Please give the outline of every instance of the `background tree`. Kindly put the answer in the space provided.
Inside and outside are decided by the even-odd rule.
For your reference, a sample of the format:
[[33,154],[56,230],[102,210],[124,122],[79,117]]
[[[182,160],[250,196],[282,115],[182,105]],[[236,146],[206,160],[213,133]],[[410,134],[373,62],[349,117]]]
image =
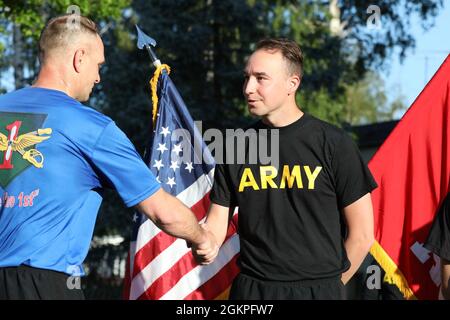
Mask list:
[[[417,1],[398,0],[368,1],[363,0],[353,1],[338,0],[324,1],[311,0],[307,1],[279,0],[275,1],[263,1],[265,5],[263,16],[268,27],[266,32],[271,36],[282,36],[294,39],[301,44],[305,57],[305,74],[298,98],[299,104],[307,111],[340,126],[344,121],[341,102],[346,93],[346,88],[362,79],[372,70],[381,70],[389,67],[389,61],[395,49],[399,50],[400,57],[403,58],[408,50],[414,47],[415,43],[409,28],[413,14],[419,14],[424,29],[430,28],[438,11],[443,5],[443,0]],[[373,12],[368,13],[368,8],[375,4],[379,10],[379,24],[373,25],[376,20]]]
[[344,98],[342,102],[341,116],[344,123],[349,124],[365,124],[391,120],[394,119],[396,112],[405,111],[406,107],[402,100],[402,96],[398,96],[392,103],[388,103],[388,98],[387,98],[383,80],[381,79],[379,75],[373,72],[367,72],[363,79],[353,84],[346,84]]
[[[58,15],[73,12],[75,4],[69,0],[55,0],[51,1],[43,0],[0,0],[0,35],[1,39],[0,52],[0,69],[2,72],[2,77],[5,78],[4,72],[10,72],[14,83],[13,88],[17,89],[29,84],[35,77],[39,68],[37,57],[37,42],[40,32],[49,18]],[[131,0],[97,0],[93,1],[83,0],[77,0],[76,5],[80,12],[92,18],[100,24],[105,29],[120,22],[123,9],[130,5]]]

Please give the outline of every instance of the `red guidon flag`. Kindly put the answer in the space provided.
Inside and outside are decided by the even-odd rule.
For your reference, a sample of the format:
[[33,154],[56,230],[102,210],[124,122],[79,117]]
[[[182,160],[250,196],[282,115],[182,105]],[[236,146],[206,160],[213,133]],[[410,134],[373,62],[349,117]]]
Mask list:
[[407,299],[437,299],[440,282],[439,258],[423,247],[437,209],[449,191],[450,169],[450,125],[449,121],[450,103],[450,54],[439,69],[368,164],[379,186],[372,194],[375,220],[375,236],[377,241],[371,249],[371,253],[386,272],[385,281],[396,285]]

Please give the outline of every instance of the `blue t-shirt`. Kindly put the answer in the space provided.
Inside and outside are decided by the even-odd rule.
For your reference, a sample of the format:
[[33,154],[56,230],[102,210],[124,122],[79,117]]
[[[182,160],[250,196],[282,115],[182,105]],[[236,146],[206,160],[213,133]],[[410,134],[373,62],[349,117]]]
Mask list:
[[97,214],[102,200],[101,189],[105,187],[115,187],[127,207],[134,206],[157,191],[160,186],[129,140],[110,118],[81,104],[61,91],[29,87],[4,95],[0,97],[0,267],[24,265],[64,272],[70,274],[82,272],[81,265],[87,254],[92,236]]

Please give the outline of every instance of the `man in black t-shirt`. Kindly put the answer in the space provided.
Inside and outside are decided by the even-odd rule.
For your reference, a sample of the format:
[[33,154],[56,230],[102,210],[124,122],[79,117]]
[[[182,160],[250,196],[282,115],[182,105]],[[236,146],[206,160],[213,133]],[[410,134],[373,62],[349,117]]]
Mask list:
[[[295,42],[284,39],[267,39],[259,42],[254,53],[250,56],[245,69],[244,93],[250,113],[262,119],[251,128],[256,132],[267,131],[266,135],[256,134],[256,140],[245,143],[244,154],[247,161],[256,154],[254,147],[271,144],[270,136],[277,136],[279,143],[278,163],[265,163],[259,158],[254,162],[216,165],[214,185],[210,197],[212,202],[206,221],[207,226],[215,235],[219,244],[224,242],[230,214],[235,207],[239,207],[240,264],[241,272],[232,284],[230,299],[343,299],[343,286],[359,267],[373,242],[373,215],[370,192],[377,186],[351,138],[342,130],[302,112],[296,104],[295,95],[301,81],[303,60],[301,50]],[[345,239],[342,235],[342,230],[347,230]]]
[[444,200],[436,215],[425,244],[425,247],[440,257],[441,271],[441,294],[443,298],[450,300],[450,192]]

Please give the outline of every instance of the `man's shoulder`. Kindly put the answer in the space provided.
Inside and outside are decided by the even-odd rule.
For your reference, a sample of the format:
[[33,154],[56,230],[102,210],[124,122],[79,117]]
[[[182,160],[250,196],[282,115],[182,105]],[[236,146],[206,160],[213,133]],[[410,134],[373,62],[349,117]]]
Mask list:
[[68,117],[70,121],[75,121],[80,116],[84,121],[88,118],[98,119],[102,119],[106,122],[111,122],[110,118],[98,111],[81,103],[65,94],[64,92],[52,89],[28,87],[25,87],[2,95],[0,95],[0,107],[2,111],[11,110],[22,110],[22,112],[28,111],[31,113],[40,113],[56,114],[61,118]]
[[314,116],[310,115],[308,115],[309,120],[308,123],[309,125],[314,127],[314,130],[310,130],[312,131],[321,134],[328,139],[332,139],[333,140],[338,141],[342,139],[350,138],[349,134],[343,129],[334,124],[331,123],[320,119]]
[[113,121],[110,117],[95,109],[94,108],[84,104],[79,103],[79,106],[78,106],[72,110],[70,110],[76,113],[81,117],[86,118],[97,121],[103,123],[108,124]]
[[313,125],[317,126],[324,130],[328,131],[331,133],[343,133],[344,131],[336,125],[329,122],[321,119],[317,117],[310,114],[305,114],[309,119],[308,123],[309,122],[312,126]]

